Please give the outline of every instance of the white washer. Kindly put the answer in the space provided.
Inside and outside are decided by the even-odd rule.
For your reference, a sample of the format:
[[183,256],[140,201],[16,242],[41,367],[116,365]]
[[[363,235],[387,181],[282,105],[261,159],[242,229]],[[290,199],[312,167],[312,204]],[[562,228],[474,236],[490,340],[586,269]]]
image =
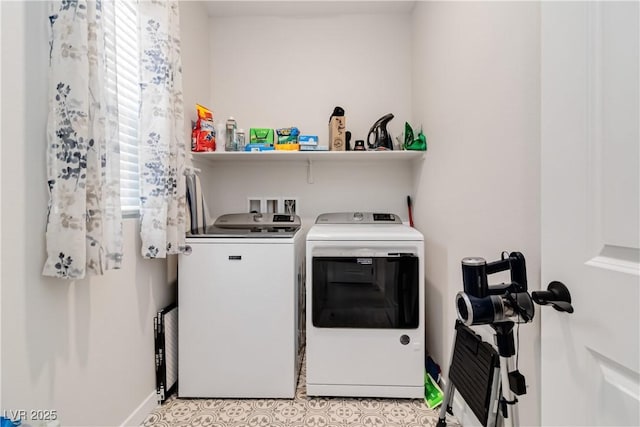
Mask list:
[[307,297],[307,395],[419,398],[424,397],[425,330],[424,299],[424,238],[420,232],[404,224],[396,214],[356,213],[321,214],[307,234],[306,243]]
[[295,394],[304,338],[304,319],[303,315],[304,295],[304,237],[300,229],[300,219],[294,215],[262,214],[229,214],[219,217],[214,225],[187,236],[186,242],[191,248],[191,254],[179,256],[178,393],[179,397],[220,398],[293,398]]

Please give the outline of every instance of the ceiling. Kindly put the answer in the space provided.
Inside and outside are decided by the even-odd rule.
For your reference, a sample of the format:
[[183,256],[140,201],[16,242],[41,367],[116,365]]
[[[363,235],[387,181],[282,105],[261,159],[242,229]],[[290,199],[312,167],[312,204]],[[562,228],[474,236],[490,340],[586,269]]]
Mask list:
[[206,0],[209,17],[238,16],[316,16],[362,14],[375,14],[402,13],[407,14],[412,11],[415,1],[399,0],[386,0],[382,1],[356,0],[347,1],[331,0],[237,0],[233,1],[215,0]]

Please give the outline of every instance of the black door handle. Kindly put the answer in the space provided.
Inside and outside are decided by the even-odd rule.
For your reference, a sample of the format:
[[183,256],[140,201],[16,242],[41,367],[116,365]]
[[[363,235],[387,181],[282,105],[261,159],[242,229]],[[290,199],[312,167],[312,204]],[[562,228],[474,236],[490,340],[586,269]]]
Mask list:
[[557,310],[562,312],[573,313],[574,309],[571,303],[571,296],[569,290],[562,282],[556,281],[552,281],[548,286],[547,291],[536,291],[532,292],[532,298],[537,304],[544,305],[550,305]]

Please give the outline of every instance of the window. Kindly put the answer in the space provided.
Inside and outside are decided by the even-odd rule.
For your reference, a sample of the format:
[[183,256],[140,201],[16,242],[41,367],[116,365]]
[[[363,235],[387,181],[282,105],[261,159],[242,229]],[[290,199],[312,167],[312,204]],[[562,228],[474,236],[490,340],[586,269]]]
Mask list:
[[108,90],[115,94],[117,89],[119,124],[120,156],[120,197],[123,216],[135,216],[139,211],[138,118],[140,96],[139,79],[139,59],[137,13],[136,2],[117,0],[114,9],[105,8],[103,16],[105,20],[107,61],[116,67],[109,67]]

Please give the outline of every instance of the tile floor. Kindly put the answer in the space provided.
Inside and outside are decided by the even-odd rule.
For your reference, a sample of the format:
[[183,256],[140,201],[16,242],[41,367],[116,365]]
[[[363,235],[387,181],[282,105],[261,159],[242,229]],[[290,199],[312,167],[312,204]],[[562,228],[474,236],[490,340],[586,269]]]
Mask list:
[[[147,416],[142,426],[147,427],[259,427],[296,427],[300,426],[317,427],[410,427],[436,426],[439,410],[429,410],[421,399],[338,398],[312,397],[306,396],[305,367],[303,362],[295,398],[291,400],[285,399],[180,399],[172,396],[160,407]],[[453,418],[448,417],[448,427],[460,426]]]

